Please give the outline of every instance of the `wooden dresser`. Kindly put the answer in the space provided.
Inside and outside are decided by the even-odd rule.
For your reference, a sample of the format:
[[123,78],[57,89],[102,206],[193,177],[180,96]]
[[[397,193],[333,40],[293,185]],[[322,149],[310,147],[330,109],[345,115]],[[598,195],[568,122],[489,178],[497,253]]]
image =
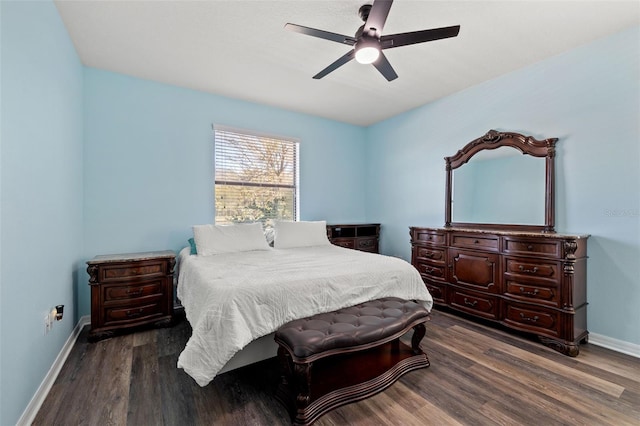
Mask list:
[[152,325],[157,327],[171,325],[173,309],[173,274],[175,263],[175,253],[171,251],[152,252],[97,256],[87,262],[91,292],[91,330],[88,338],[93,341],[112,336],[116,333],[126,331],[143,326]]
[[449,307],[467,314],[497,322],[507,327],[535,334],[542,342],[567,355],[576,356],[579,351],[579,343],[588,337],[586,314],[587,306],[586,282],[587,244],[588,235],[564,235],[554,233],[447,228],[429,228],[411,227],[412,263],[419,271],[436,304]]
[[327,226],[327,234],[329,239],[332,244],[347,248],[363,251],[377,253],[379,252],[379,240],[380,224],[332,224]]

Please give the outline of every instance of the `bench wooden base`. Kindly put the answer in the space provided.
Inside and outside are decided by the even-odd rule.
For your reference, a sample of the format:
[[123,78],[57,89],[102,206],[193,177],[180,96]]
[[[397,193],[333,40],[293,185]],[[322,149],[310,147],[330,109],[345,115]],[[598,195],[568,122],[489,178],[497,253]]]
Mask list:
[[311,363],[294,363],[288,351],[282,347],[277,351],[283,373],[276,395],[279,401],[287,407],[295,425],[309,425],[325,413],[342,405],[367,398],[387,388],[405,373],[416,369],[429,367],[430,363],[426,354],[418,346],[425,333],[424,323],[414,326],[413,348],[396,339],[383,344],[359,351],[338,354],[319,359]]

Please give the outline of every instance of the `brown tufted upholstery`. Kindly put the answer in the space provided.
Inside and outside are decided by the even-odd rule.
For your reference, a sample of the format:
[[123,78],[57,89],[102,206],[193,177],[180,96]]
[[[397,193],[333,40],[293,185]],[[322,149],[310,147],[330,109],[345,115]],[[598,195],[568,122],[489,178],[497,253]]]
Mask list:
[[425,321],[429,315],[429,311],[418,303],[397,298],[389,297],[363,303],[359,305],[290,322],[282,326],[275,334],[275,340],[282,346],[286,347],[291,355],[299,360],[320,357],[321,354],[334,352],[336,350],[389,341],[400,336],[409,327]]

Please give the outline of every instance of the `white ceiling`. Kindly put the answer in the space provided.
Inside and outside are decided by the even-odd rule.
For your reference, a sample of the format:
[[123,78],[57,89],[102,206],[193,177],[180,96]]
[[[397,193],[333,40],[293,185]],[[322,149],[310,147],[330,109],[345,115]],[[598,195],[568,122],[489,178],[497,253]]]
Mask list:
[[640,1],[628,1],[429,1],[395,0],[382,34],[390,34],[461,24],[459,37],[385,50],[386,55],[400,78],[388,83],[374,67],[352,61],[320,80],[311,79],[314,75],[349,50],[348,46],[284,30],[287,22],[352,36],[362,23],[357,14],[359,6],[372,0],[325,1],[321,0],[141,1],[55,0],[56,5],[84,65],[216,94],[279,107],[358,125],[368,125],[634,25],[640,24]]

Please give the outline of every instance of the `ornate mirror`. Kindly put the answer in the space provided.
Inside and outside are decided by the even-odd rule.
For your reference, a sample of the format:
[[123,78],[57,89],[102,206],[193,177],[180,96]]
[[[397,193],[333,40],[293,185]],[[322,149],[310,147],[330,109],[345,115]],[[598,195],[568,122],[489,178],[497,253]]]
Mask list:
[[470,142],[453,156],[445,158],[446,166],[446,185],[445,226],[450,227],[523,230],[550,232],[554,232],[555,220],[554,190],[555,178],[554,163],[556,138],[541,140],[515,133],[491,130],[483,136]]

